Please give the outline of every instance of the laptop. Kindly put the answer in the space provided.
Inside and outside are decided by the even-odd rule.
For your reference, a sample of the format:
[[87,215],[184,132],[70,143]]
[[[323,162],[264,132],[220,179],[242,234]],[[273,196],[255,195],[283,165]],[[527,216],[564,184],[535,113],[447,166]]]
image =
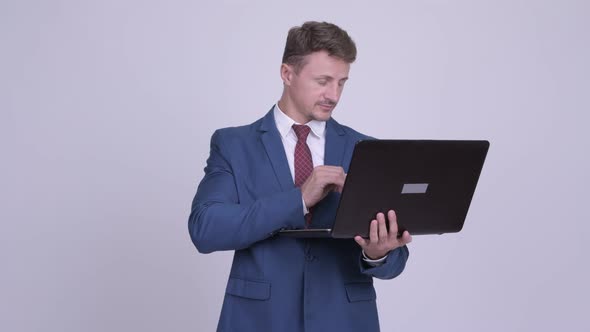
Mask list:
[[332,228],[314,229],[312,224],[312,228],[284,230],[278,231],[281,236],[309,238],[323,237],[340,238],[352,238],[357,235],[368,238],[370,223],[379,211],[385,213],[391,209],[396,210],[398,226],[398,236],[406,230],[412,235],[439,234],[459,232],[463,227],[489,147],[489,141],[479,140],[365,140],[356,143]]

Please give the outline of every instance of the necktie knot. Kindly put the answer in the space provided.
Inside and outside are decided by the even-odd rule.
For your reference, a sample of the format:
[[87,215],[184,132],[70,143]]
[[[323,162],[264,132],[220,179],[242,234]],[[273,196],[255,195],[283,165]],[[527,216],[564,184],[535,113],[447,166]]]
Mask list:
[[293,129],[298,139],[298,141],[302,142],[306,142],[308,136],[311,130],[310,126],[305,125],[301,125],[293,124]]

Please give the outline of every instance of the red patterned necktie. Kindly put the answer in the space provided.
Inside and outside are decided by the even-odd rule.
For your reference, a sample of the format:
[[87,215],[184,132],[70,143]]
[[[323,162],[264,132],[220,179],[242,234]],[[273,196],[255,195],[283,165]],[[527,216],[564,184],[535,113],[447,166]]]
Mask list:
[[[311,153],[306,141],[311,129],[306,125],[299,125],[293,124],[293,129],[298,139],[295,147],[294,160],[295,182],[295,187],[301,187],[302,185],[312,173],[313,167],[313,163]],[[312,214],[310,208],[310,213],[305,214],[306,226],[310,226]]]

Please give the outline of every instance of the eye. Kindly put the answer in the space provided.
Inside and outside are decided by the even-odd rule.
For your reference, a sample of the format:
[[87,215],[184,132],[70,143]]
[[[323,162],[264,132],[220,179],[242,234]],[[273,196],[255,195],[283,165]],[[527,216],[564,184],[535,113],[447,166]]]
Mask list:
[[325,86],[327,83],[327,81],[325,80],[319,80],[317,81],[320,86]]

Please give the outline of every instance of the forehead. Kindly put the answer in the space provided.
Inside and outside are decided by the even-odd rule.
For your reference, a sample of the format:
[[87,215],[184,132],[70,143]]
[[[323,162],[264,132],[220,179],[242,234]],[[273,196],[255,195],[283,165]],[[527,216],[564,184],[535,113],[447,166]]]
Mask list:
[[321,51],[312,53],[306,56],[303,67],[300,74],[303,75],[316,77],[319,76],[328,76],[337,79],[347,78],[350,70],[350,64],[339,58],[331,56],[325,51]]

